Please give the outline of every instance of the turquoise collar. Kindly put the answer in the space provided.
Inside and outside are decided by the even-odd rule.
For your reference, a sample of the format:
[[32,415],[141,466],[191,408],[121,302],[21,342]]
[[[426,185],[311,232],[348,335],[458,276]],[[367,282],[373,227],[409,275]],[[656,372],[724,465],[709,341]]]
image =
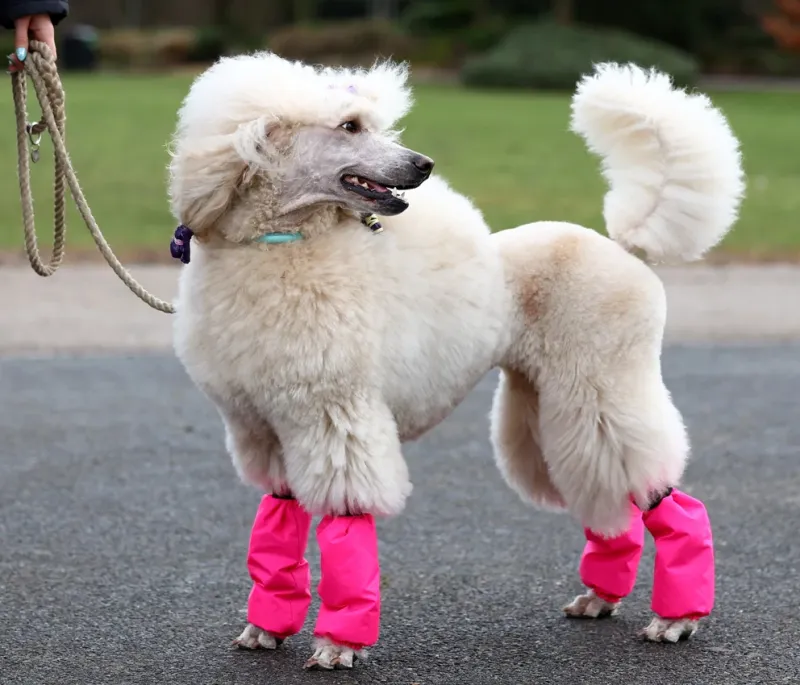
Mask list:
[[295,232],[297,233],[285,233],[265,234],[255,238],[255,242],[258,242],[268,244],[280,244],[298,241],[304,239],[301,233]]
[[[264,234],[254,239],[255,242],[270,244],[279,244],[295,242],[303,239],[303,235],[297,231],[293,233],[282,233]],[[372,214],[366,214],[361,217],[362,223],[369,228],[373,234],[381,233],[383,229],[376,215]]]

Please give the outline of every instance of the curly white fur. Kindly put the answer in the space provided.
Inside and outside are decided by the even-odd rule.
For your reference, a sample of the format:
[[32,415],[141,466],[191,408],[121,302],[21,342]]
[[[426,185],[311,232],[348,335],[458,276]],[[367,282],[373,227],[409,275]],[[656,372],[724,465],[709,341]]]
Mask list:
[[646,71],[634,65],[620,66],[612,63],[598,65],[594,74],[585,76],[579,83],[572,104],[572,129],[583,137],[591,150],[603,157],[603,172],[611,187],[605,199],[604,215],[608,234],[626,248],[642,250],[652,261],[697,259],[721,240],[735,221],[745,187],[738,141],[730,129],[724,116],[703,93],[690,94],[674,89],[668,75],[654,71]]
[[667,619],[655,616],[648,625],[640,632],[640,636],[648,641],[655,642],[661,642],[676,643],[683,639],[689,639],[697,632],[699,624],[699,620],[687,619]]
[[[542,222],[491,234],[477,208],[436,176],[407,193],[410,206],[403,214],[381,217],[385,232],[374,235],[358,221],[369,201],[345,188],[343,174],[396,179],[399,186],[422,157],[398,144],[392,128],[411,103],[405,68],[385,64],[363,71],[317,69],[264,53],[222,60],[195,81],[181,109],[170,168],[172,207],[177,219],[195,230],[193,259],[181,274],[175,326],[175,350],[193,380],[216,405],[225,424],[227,445],[241,478],[270,492],[291,491],[306,510],[315,514],[398,514],[412,489],[400,446],[440,423],[493,366],[503,369],[493,408],[491,432],[497,463],[510,486],[531,502],[569,509],[585,526],[610,536],[626,528],[631,497],[644,506],[652,491],[679,484],[690,448],[682,419],[661,379],[660,357],[666,309],[663,286],[653,272],[625,249],[643,250],[650,259],[697,257],[721,239],[735,219],[743,189],[739,147],[721,114],[704,97],[673,89],[665,76],[628,66],[603,65],[581,82],[573,102],[573,126],[602,157],[610,187],[605,209],[610,239],[571,223]],[[318,644],[308,667],[351,667],[354,653],[338,645]],[[250,626],[236,641],[240,646],[273,648],[278,642]],[[653,623],[647,638],[674,640],[694,627]],[[299,231],[303,241],[270,246],[256,239],[264,233]],[[580,598],[567,611],[587,615],[613,609]]]
[[[170,167],[172,204],[176,217],[199,233],[191,263],[182,271],[175,323],[175,349],[191,377],[218,406],[226,427],[228,447],[242,477],[269,491],[290,489],[312,513],[398,514],[412,490],[400,443],[415,438],[443,420],[489,369],[504,370],[492,414],[492,437],[498,464],[513,489],[532,501],[566,508],[595,531],[614,535],[627,525],[630,496],[644,504],[652,490],[679,484],[689,447],[682,419],[661,379],[660,357],[666,305],[662,284],[646,265],[620,247],[643,250],[652,258],[694,258],[721,238],[735,218],[743,187],[738,145],[721,114],[703,97],[672,88],[666,77],[630,66],[604,65],[580,84],[573,106],[573,126],[603,158],[611,189],[605,203],[610,239],[570,223],[542,222],[491,234],[477,208],[436,176],[406,195],[411,206],[401,215],[382,217],[385,232],[374,236],[357,220],[361,206],[335,194],[344,153],[364,168],[390,173],[408,153],[390,129],[411,104],[405,69],[384,64],[364,71],[314,69],[266,53],[222,60],[195,82],[181,110]],[[267,231],[300,231],[302,242],[269,246],[252,240]],[[362,133],[346,138],[336,128],[351,116],[364,123]]]
[[616,616],[619,610],[620,602],[609,602],[597,596],[593,589],[588,589],[587,592],[577,596],[570,603],[563,607],[563,611],[568,617],[577,618],[596,618]]
[[379,63],[371,69],[320,69],[302,63],[285,60],[274,54],[263,52],[223,58],[196,78],[180,110],[178,124],[174,137],[170,192],[173,212],[196,232],[202,231],[229,207],[231,187],[242,170],[242,163],[258,163],[262,161],[266,134],[275,124],[336,126],[355,112],[359,113],[372,130],[386,132],[408,112],[412,101],[407,83],[407,68],[403,64]]
[[357,651],[349,647],[337,645],[326,639],[314,639],[314,651],[312,655],[305,663],[304,668],[310,670],[322,670],[349,669],[353,668],[354,663],[357,658],[362,659],[366,659],[366,650],[361,650]]

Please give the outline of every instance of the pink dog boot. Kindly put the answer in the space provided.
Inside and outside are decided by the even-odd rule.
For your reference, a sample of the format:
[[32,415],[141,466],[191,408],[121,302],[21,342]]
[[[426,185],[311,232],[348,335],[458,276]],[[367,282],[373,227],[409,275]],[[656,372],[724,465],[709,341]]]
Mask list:
[[671,489],[662,500],[643,514],[644,524],[654,537],[656,550],[652,602],[652,609],[658,616],[645,631],[647,639],[675,641],[696,631],[698,619],[711,613],[715,597],[715,564],[711,526],[706,508],[701,502],[676,489]]
[[613,538],[605,538],[588,529],[584,531],[587,539],[580,565],[580,575],[583,583],[589,588],[589,592],[578,596],[563,610],[568,616],[595,618],[612,615],[616,612],[620,600],[631,592],[635,583],[638,567],[644,544],[644,526],[642,520],[642,513],[636,505],[631,504],[629,529],[621,535]]
[[252,529],[248,557],[248,567],[253,583],[248,602],[247,620],[250,624],[235,643],[246,648],[273,648],[287,637],[296,634],[302,629],[311,602],[310,583],[310,569],[304,557],[312,518],[294,499],[268,495],[262,498]]
[[306,668],[319,668],[324,669],[352,667],[357,652],[376,643],[379,635],[380,605],[380,573],[376,524],[372,515],[327,517],[318,524],[317,535],[321,557],[321,578],[318,588],[321,606],[314,633],[317,639],[315,652],[306,664]]

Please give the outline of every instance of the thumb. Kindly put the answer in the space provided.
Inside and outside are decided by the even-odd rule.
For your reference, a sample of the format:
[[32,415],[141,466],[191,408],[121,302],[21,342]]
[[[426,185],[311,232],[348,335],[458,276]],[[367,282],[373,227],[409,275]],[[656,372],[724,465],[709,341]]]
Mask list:
[[15,23],[15,55],[20,62],[23,62],[27,56],[28,48],[28,34],[31,20],[30,16],[19,18]]

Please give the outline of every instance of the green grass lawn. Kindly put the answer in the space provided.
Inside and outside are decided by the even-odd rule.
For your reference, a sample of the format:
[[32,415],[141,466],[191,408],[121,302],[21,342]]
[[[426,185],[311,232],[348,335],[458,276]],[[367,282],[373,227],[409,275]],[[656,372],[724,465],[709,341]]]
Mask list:
[[[495,230],[542,219],[568,220],[602,230],[601,206],[605,188],[594,159],[585,150],[580,139],[568,131],[569,96],[545,94],[490,94],[431,86],[417,88],[417,106],[405,122],[405,144],[435,158],[438,172],[477,203]],[[165,188],[167,156],[166,146],[175,121],[176,111],[190,83],[189,76],[117,76],[67,77],[68,147],[85,192],[100,225],[113,247],[123,255],[157,250],[165,253],[175,224],[168,211]],[[752,257],[800,255],[800,93],[722,93],[713,95],[742,140],[749,183],[741,219],[724,244],[724,251]],[[20,250],[22,243],[18,192],[15,178],[15,132],[11,96],[0,97],[0,157],[6,165],[6,180],[0,192],[0,250]],[[39,229],[43,244],[49,245],[52,169],[49,159],[50,146],[43,144],[43,160],[34,167]],[[69,213],[71,232],[67,245],[74,250],[93,245],[74,208]],[[38,113],[31,88],[31,116]]]

